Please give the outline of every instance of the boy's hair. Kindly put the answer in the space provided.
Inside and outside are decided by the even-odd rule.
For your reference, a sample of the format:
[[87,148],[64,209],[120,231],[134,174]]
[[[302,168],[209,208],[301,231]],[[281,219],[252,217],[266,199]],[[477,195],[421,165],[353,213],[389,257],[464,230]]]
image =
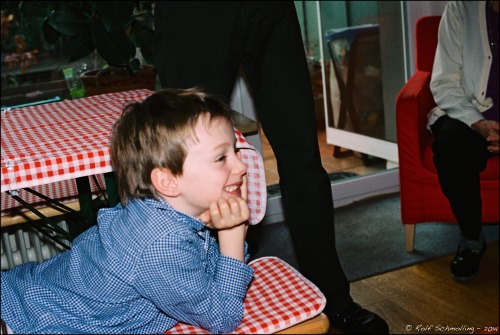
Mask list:
[[196,88],[189,89],[165,89],[157,91],[142,102],[131,103],[125,107],[121,116],[113,127],[111,143],[111,159],[117,181],[119,197],[123,206],[134,197],[142,199],[150,197],[156,198],[159,196],[151,181],[151,173],[154,168],[167,168],[175,175],[182,175],[184,162],[186,157],[186,142],[189,137],[195,138],[194,128],[200,115],[204,113],[208,113],[211,123],[214,119],[225,120],[232,124],[230,107],[221,100]]

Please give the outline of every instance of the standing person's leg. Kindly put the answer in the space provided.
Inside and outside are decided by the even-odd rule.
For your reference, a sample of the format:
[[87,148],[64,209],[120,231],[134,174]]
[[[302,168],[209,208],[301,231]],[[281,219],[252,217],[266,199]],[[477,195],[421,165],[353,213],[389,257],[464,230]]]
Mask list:
[[486,164],[490,155],[487,149],[488,142],[478,133],[460,121],[452,119],[447,116],[443,116],[431,127],[435,138],[433,145],[434,160],[443,194],[448,198],[452,212],[457,220],[463,238],[451,267],[452,276],[457,280],[464,281],[472,279],[478,271],[480,259],[484,251],[485,244],[481,229],[482,219],[481,221],[482,203],[480,189],[480,172],[486,168]]
[[319,287],[327,298],[326,312],[334,326],[348,333],[388,333],[388,327],[385,321],[378,316],[354,304],[349,291],[350,286],[341,266],[335,246],[335,238],[333,204],[330,179],[322,165],[318,142],[313,95],[300,29],[293,2],[247,2],[242,6],[244,20],[247,24],[247,33],[243,59],[243,67],[252,88],[256,106],[263,129],[274,151],[277,161],[285,218],[291,233],[301,272]]
[[243,66],[253,92],[256,107],[263,130],[270,143],[276,157],[286,221],[291,233],[301,272],[318,286],[328,298],[328,306],[341,308],[349,305],[352,301],[349,292],[349,284],[345,276],[336,253],[333,208],[330,179],[321,163],[316,129],[314,104],[311,84],[299,27],[296,21],[295,10],[292,3],[266,3],[265,5],[248,3],[243,6],[243,15],[250,18],[247,22],[247,32]]

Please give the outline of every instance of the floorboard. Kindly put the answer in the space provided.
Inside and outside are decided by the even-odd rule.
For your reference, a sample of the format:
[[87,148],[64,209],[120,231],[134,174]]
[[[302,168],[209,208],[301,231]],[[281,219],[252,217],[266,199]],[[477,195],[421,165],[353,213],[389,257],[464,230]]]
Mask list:
[[[488,243],[488,249],[483,258],[478,276],[469,283],[456,283],[449,274],[449,267],[454,255],[446,256],[376,276],[351,283],[351,293],[354,299],[364,307],[378,313],[388,322],[391,334],[459,334],[498,333],[499,319],[499,241]],[[331,327],[328,334],[342,334]],[[490,326],[493,331],[488,332]]]

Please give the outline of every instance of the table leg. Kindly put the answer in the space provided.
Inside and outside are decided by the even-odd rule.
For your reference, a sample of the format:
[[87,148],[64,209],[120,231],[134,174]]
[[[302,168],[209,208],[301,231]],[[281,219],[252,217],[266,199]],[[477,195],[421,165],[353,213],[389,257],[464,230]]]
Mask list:
[[118,204],[120,200],[119,198],[117,185],[115,175],[114,177],[114,172],[107,172],[109,173],[104,173],[104,177],[106,185],[106,191],[108,198],[108,205],[109,207],[113,207],[117,205]]
[[80,205],[80,210],[82,218],[81,220],[75,220],[78,222],[74,228],[75,230],[71,235],[76,236],[96,223],[95,220],[95,216],[92,205],[92,196],[90,184],[88,177],[79,177],[75,179],[78,191],[78,197]]
[[[29,220],[27,221],[31,226],[44,235],[56,243],[67,249],[71,248],[67,244],[59,240],[59,236],[71,242],[74,236],[67,232],[63,229],[53,222],[39,211],[15,194],[11,194],[11,192],[7,190],[7,194],[11,196],[17,201],[37,215],[40,218],[41,222],[38,220]],[[34,193],[38,193],[28,189],[27,190]],[[61,205],[63,207],[65,206]]]

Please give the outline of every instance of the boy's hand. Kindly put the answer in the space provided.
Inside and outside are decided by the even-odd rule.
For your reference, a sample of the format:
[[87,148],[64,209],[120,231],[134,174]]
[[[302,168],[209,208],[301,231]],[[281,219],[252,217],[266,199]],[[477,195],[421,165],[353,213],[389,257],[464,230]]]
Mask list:
[[232,197],[225,199],[221,198],[216,202],[211,202],[209,210],[211,220],[210,222],[214,228],[219,230],[231,228],[236,226],[248,220],[249,216],[249,210],[248,205],[246,200],[241,197]]
[[246,176],[243,176],[243,182],[241,188],[241,196],[239,197],[220,198],[217,202],[210,202],[209,209],[200,216],[201,221],[205,222],[206,226],[210,228],[214,228],[220,230],[234,227],[248,220],[249,216],[249,210],[247,200],[247,181]]
[[247,221],[249,217],[249,210],[247,200],[247,181],[246,176],[243,176],[243,182],[241,188],[241,197],[231,197],[227,199],[219,199],[219,201],[210,205],[210,211],[211,221],[214,227],[218,230],[219,248],[221,254],[230,257],[237,259],[244,263],[244,246],[248,225]]

